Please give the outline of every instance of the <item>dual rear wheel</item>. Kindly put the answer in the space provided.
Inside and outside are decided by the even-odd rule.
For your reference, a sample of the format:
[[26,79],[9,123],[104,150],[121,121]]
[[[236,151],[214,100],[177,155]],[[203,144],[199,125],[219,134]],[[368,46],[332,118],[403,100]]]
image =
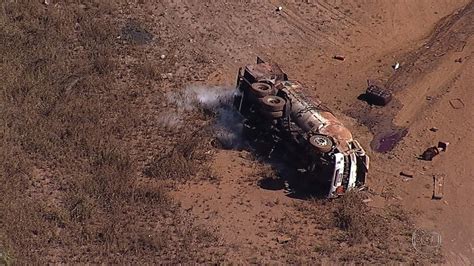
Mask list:
[[250,89],[252,93],[256,96],[258,100],[261,104],[261,112],[263,116],[272,120],[283,117],[283,112],[286,102],[286,100],[281,97],[275,95],[277,90],[269,84],[261,82],[256,82],[251,85]]
[[[275,95],[277,90],[269,84],[261,82],[257,82],[252,84],[251,85],[250,90],[257,98],[261,104],[261,110],[262,114],[267,118],[272,120],[277,119],[283,117],[286,101],[284,98]],[[331,151],[333,147],[333,142],[331,138],[325,135],[318,134],[312,135],[309,139],[310,144],[318,151],[322,153],[327,153]]]

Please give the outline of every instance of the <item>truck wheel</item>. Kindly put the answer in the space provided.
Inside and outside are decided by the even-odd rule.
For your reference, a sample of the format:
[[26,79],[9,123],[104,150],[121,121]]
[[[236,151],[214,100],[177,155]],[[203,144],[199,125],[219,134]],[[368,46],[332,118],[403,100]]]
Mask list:
[[331,151],[332,149],[333,144],[332,139],[324,135],[320,135],[318,134],[310,137],[309,140],[310,144],[314,146],[316,149],[322,153],[326,153]]
[[283,111],[284,107],[286,103],[285,99],[282,98],[278,96],[269,95],[264,97],[261,100],[263,106],[265,110],[272,112],[276,112]]
[[274,90],[271,85],[264,83],[260,82],[256,82],[256,83],[251,84],[250,89],[254,95],[256,95],[257,98],[261,98],[274,93]]
[[264,117],[268,118],[269,119],[277,119],[283,117],[283,111],[278,111],[274,112],[266,111],[264,110],[262,113]]

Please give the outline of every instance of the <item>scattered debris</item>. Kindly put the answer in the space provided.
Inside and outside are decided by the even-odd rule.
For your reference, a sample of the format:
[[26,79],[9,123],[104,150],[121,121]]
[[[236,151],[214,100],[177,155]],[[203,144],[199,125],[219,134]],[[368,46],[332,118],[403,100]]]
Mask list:
[[400,68],[400,64],[401,63],[397,62],[393,65],[392,64],[392,68],[395,70],[399,69]]
[[43,3],[43,4],[48,5],[50,4],[50,0],[44,0]]
[[449,142],[438,142],[438,146],[437,146],[441,151],[446,152],[447,148],[447,147],[449,144]]
[[378,105],[380,106],[384,106],[389,103],[392,99],[392,96],[390,92],[380,86],[373,84],[369,84],[368,88],[366,90],[365,96],[365,100],[370,104]]
[[345,57],[341,55],[335,55],[333,58],[337,60],[344,61],[345,59]]
[[280,236],[276,238],[276,240],[278,243],[283,244],[289,242],[291,239],[291,237],[287,236]]
[[434,182],[434,187],[432,199],[436,199],[438,200],[442,199],[444,190],[443,191],[444,183],[444,175],[435,175],[433,176]]
[[364,203],[368,203],[374,201],[370,198],[366,199],[363,200]]
[[447,149],[448,144],[449,146],[449,142],[439,142],[437,147],[434,146],[429,148],[425,150],[421,156],[421,159],[425,160],[430,161],[442,151],[445,152]]
[[422,159],[427,161],[431,161],[433,158],[439,154],[439,149],[436,147],[431,147],[426,150],[425,151],[421,156]]
[[412,178],[414,177],[414,173],[410,171],[408,171],[404,170],[406,171],[402,171],[401,170],[400,175],[403,176],[407,177]]
[[277,12],[282,11],[282,6],[278,6],[276,9]]
[[428,129],[433,132],[437,132],[439,129],[436,127],[431,127],[433,128]]
[[173,77],[173,73],[165,73],[167,74],[162,74],[160,75],[161,79],[171,79]]
[[463,101],[459,98],[454,98],[456,99],[451,99],[449,102],[453,109],[461,109],[465,107],[463,106],[465,106]]

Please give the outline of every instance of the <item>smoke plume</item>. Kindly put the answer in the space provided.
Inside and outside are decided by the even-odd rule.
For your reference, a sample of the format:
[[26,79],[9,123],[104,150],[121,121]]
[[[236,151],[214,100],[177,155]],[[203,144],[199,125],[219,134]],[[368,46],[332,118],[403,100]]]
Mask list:
[[232,106],[233,95],[238,92],[234,88],[215,86],[211,87],[207,86],[187,86],[184,90],[170,93],[166,95],[168,103],[175,107],[173,112],[163,113],[158,118],[159,123],[166,128],[173,129],[179,129],[184,123],[189,114],[193,112],[197,112],[203,110],[213,113],[216,117],[213,125],[213,131],[217,140],[221,143],[224,148],[242,148],[243,144],[241,132],[242,130],[242,118]]

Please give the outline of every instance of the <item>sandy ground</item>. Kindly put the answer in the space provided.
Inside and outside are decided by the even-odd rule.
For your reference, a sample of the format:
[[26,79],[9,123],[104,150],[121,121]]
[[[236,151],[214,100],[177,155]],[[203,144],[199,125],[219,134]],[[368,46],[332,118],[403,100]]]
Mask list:
[[[472,90],[474,65],[472,58],[474,47],[474,5],[465,1],[338,1],[268,1],[221,1],[217,3],[185,1],[157,4],[155,12],[163,13],[179,34],[190,36],[190,45],[197,47],[216,64],[216,70],[202,83],[232,86],[238,67],[254,61],[257,55],[278,62],[289,75],[307,84],[309,96],[318,96],[340,116],[371,155],[372,163],[368,185],[374,192],[393,191],[395,197],[408,211],[413,211],[419,227],[437,231],[441,234],[444,253],[448,264],[469,264],[474,262],[474,223],[473,201],[470,194],[474,185],[470,174],[474,172],[473,163],[473,99]],[[284,189],[270,190],[259,187],[257,182],[261,177],[246,152],[221,150],[215,153],[212,169],[219,181],[198,181],[185,184],[174,194],[187,210],[195,214],[198,222],[214,226],[219,234],[234,248],[230,251],[238,262],[244,257],[261,256],[267,261],[278,261],[277,251],[284,249],[278,242],[284,231],[281,227],[291,227],[308,242],[318,237],[311,234],[311,224],[295,210],[294,204],[302,200],[289,197]],[[350,117],[355,112],[376,115],[378,123],[393,119],[394,124],[408,128],[408,135],[389,153],[377,153],[371,150],[369,144],[375,132],[356,116]],[[378,79],[386,82],[395,93],[394,104],[384,107],[370,107],[356,99],[364,91],[367,79]],[[438,141],[450,141],[448,151],[430,162],[421,161],[416,158],[428,147],[436,145]],[[433,177],[437,175],[445,175],[445,197],[441,200],[431,200]],[[399,174],[401,170],[414,172],[414,178],[405,181]],[[457,110],[449,102],[459,98],[465,104]],[[331,58],[336,54],[344,55],[347,59],[341,62]],[[402,67],[395,72],[390,66],[399,61]],[[275,6],[283,6],[282,11],[276,13]],[[433,127],[439,128],[437,132],[429,131]],[[376,204],[385,204],[382,198]]]

